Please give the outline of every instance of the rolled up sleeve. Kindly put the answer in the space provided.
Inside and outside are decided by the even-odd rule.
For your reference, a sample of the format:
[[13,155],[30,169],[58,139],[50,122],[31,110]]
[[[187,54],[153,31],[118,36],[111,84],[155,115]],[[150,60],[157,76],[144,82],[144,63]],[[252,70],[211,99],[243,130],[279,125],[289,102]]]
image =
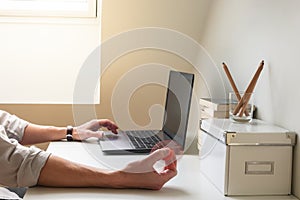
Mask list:
[[9,138],[13,138],[17,140],[19,142],[21,141],[24,134],[24,131],[27,126],[29,123],[26,121],[21,119],[14,115],[12,115],[7,112],[0,110],[0,125],[4,127],[5,130],[7,135]]
[[24,131],[28,123],[24,121],[13,115],[0,111],[0,163],[1,167],[0,172],[0,184],[11,187],[22,187],[33,186],[37,184],[40,173],[48,158],[50,154],[39,149],[35,147],[26,147],[19,144],[18,141],[21,141],[23,136]]

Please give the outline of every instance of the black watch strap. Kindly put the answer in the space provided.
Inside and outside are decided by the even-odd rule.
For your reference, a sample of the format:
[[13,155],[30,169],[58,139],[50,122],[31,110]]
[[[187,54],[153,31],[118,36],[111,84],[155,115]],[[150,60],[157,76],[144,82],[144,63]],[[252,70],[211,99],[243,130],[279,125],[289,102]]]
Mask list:
[[71,126],[67,126],[67,130],[66,137],[67,141],[73,141],[73,127]]

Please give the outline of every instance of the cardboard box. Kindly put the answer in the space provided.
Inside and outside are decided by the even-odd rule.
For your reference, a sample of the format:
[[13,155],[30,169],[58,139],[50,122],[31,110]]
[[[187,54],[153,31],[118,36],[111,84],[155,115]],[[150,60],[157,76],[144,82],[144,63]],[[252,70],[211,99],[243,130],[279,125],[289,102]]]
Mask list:
[[292,165],[293,147],[296,141],[296,134],[282,128],[264,122],[260,120],[254,120],[250,123],[235,123],[228,119],[215,119],[211,119],[201,120],[200,125],[201,136],[200,153],[200,170],[216,187],[219,191],[225,195],[287,195],[291,194]]

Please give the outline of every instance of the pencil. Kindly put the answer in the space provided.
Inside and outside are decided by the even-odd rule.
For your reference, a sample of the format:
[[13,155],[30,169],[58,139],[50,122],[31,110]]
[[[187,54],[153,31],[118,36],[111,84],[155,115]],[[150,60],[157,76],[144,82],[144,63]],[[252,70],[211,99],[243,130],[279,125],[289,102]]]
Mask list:
[[244,112],[246,108],[251,96],[251,94],[253,91],[255,87],[257,81],[259,77],[261,72],[263,69],[264,64],[264,60],[262,60],[256,72],[248,86],[245,92],[245,94],[250,94],[248,95],[243,95],[243,97],[241,99],[233,112],[233,115],[236,115],[241,109],[241,111],[239,115],[240,116],[244,115],[243,114],[243,110]]
[[[222,65],[223,63],[223,68],[228,78],[232,88],[236,96],[238,101],[242,100],[241,99],[240,93],[239,92],[234,81],[228,68],[226,64],[223,61]],[[245,115],[248,116],[249,116],[249,114],[247,110],[245,110]]]

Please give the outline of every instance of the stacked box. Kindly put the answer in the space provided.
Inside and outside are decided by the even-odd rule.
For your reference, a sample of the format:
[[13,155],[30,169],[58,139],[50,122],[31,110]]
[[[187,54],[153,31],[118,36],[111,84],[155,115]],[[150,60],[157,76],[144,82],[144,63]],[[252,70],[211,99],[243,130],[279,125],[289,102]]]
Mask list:
[[201,98],[199,101],[200,109],[200,113],[201,119],[214,118],[228,118],[229,116],[229,106],[228,99],[221,99],[205,98]]

